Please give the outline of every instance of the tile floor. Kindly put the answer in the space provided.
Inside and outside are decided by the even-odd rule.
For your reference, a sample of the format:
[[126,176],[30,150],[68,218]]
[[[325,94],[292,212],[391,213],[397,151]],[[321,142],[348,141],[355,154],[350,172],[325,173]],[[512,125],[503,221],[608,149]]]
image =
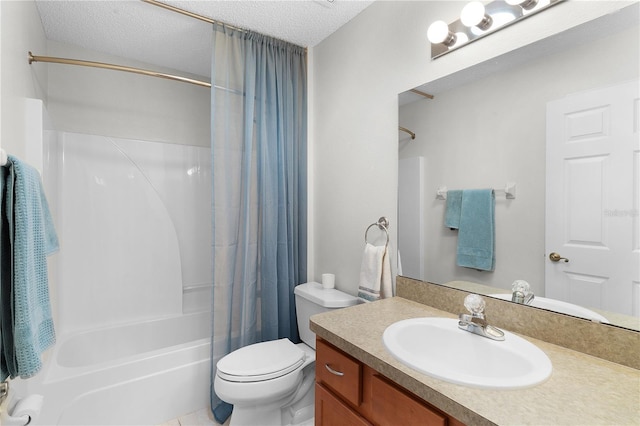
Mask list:
[[[207,408],[191,413],[178,417],[180,418],[173,419],[158,426],[220,426],[214,419],[212,414],[208,406]],[[228,426],[229,420],[223,425]]]
[[[175,419],[173,419],[158,426],[220,426],[213,418],[213,416],[209,408],[208,408],[187,414]],[[314,426],[314,418],[309,420],[297,426]],[[227,419],[223,426],[228,426],[230,419]]]

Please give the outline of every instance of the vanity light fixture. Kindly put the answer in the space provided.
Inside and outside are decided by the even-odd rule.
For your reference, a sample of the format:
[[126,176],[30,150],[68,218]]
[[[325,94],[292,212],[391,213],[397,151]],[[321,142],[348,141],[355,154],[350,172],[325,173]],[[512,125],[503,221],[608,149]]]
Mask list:
[[508,26],[557,4],[565,0],[495,0],[488,3],[473,1],[464,6],[459,19],[449,24],[442,20],[438,20],[432,23],[427,32],[427,37],[431,44],[431,58],[434,59],[485,36]]

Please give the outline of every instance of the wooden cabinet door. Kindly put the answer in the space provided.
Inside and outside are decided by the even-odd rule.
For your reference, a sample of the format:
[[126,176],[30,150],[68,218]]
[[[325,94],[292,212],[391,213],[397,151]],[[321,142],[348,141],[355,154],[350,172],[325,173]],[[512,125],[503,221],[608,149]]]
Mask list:
[[372,386],[372,402],[373,418],[376,424],[382,426],[402,425],[405,426],[448,426],[447,417],[441,413],[437,412],[411,396],[392,385],[378,375],[374,375],[371,382]]
[[318,338],[316,345],[315,426],[459,426],[464,426],[464,424],[442,412],[416,396],[392,383],[374,370],[326,342]]
[[346,405],[320,384],[316,384],[315,391],[315,426],[372,426],[370,423]]

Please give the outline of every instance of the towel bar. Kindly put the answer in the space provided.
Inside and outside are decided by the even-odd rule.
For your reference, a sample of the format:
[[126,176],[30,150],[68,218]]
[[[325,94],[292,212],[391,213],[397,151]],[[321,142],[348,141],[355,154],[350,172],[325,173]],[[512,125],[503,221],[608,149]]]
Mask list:
[[[501,189],[497,188],[493,188],[495,192],[504,193],[506,199],[516,199],[516,183],[510,182],[505,185],[505,187]],[[436,191],[436,199],[441,200],[446,200],[447,196],[447,192],[448,190],[446,186],[440,186]]]
[[367,234],[370,228],[374,226],[376,226],[381,230],[385,231],[386,235],[386,240],[385,247],[387,247],[389,242],[389,233],[388,229],[389,223],[388,219],[385,217],[380,217],[376,223],[373,223],[366,228],[364,236],[365,244],[368,244],[367,238]]

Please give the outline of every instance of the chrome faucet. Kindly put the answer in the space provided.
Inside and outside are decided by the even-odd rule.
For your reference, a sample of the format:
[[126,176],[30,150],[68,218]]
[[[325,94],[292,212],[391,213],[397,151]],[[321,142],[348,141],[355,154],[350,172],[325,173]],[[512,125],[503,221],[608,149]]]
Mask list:
[[485,318],[484,311],[486,305],[484,299],[480,296],[476,294],[469,294],[464,301],[464,305],[471,314],[459,314],[459,320],[458,327],[463,330],[488,338],[494,340],[502,341],[505,339],[503,331],[491,325],[489,325]]
[[534,294],[530,290],[530,286],[528,282],[523,280],[515,280],[512,285],[512,302],[528,305],[531,303],[534,298]]

